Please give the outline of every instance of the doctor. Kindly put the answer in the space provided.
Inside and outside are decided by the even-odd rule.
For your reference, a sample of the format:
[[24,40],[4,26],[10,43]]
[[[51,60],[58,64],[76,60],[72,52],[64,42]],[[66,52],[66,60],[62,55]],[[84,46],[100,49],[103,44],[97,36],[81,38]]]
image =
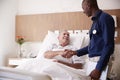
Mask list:
[[95,68],[89,75],[90,76],[92,80],[99,80],[99,79],[101,75],[101,73],[104,69],[109,61],[110,55],[113,54],[114,50],[114,31],[115,33],[114,21],[112,17],[108,14],[104,12],[98,8],[98,5],[96,0],[83,0],[82,5],[83,10],[85,14],[89,17],[91,17],[92,22],[93,21],[90,31],[89,30],[90,41],[89,45],[83,48],[76,51],[68,50],[66,50],[66,55],[65,53],[64,57],[70,57],[74,55],[81,56],[87,54],[89,55],[90,60],[97,60],[97,64]]

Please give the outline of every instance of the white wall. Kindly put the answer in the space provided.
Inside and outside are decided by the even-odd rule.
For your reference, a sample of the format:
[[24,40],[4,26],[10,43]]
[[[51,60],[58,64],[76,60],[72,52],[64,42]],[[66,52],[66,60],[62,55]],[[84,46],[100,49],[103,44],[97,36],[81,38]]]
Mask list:
[[3,65],[5,65],[5,62],[7,62],[7,57],[9,56],[13,56],[15,52],[15,44],[16,46],[15,41],[15,16],[17,13],[17,0],[0,0],[0,66]]
[[41,13],[49,13],[62,12],[77,11],[81,8],[80,6],[81,0],[19,0],[19,12],[17,13],[22,14],[32,14],[36,13],[34,14]]
[[120,0],[97,0],[98,2],[99,7],[102,9],[108,10],[109,9],[120,9]]
[[[64,12],[69,12],[78,11],[82,11],[82,7],[81,6],[82,0],[19,0],[19,7],[18,14],[34,14],[45,13],[49,13]],[[119,6],[120,0],[98,0],[99,7],[102,9],[120,9],[120,4]]]

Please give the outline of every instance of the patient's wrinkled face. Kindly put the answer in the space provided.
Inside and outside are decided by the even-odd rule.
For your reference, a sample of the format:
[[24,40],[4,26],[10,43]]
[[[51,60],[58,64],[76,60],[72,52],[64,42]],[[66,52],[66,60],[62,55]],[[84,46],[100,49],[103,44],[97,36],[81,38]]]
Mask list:
[[69,44],[70,40],[69,31],[68,33],[65,29],[65,31],[62,31],[59,36],[59,38],[58,36],[59,42],[61,46],[65,46]]

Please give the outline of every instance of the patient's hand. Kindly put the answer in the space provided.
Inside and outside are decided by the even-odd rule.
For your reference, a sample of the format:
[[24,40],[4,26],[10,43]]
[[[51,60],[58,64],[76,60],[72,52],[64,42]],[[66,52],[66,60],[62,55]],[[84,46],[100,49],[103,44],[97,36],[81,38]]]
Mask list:
[[64,64],[65,62],[55,59],[54,58],[53,62],[56,62]]
[[53,59],[53,62],[58,62],[58,60],[57,59]]
[[66,58],[68,58],[72,57],[72,56],[77,54],[76,51],[72,51],[72,50],[65,49],[64,54],[62,56]]
[[74,63],[69,63],[58,60],[54,60],[54,62],[57,62],[63,64],[67,66],[72,67],[76,69],[83,69],[83,64],[82,63],[78,63],[72,64]]

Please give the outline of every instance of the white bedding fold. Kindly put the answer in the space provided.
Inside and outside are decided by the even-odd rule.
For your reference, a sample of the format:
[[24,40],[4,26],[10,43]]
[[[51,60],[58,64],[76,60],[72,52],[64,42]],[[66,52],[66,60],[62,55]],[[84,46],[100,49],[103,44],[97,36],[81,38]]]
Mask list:
[[24,64],[18,66],[17,69],[28,70],[34,72],[41,73],[45,73],[49,75],[54,79],[52,80],[67,80],[65,79],[70,80],[86,80],[87,77],[85,76],[86,74],[84,69],[75,69],[64,65],[56,62],[51,61],[53,60],[43,59],[34,59],[32,60],[31,60],[27,62]]
[[51,80],[50,76],[49,76],[46,74],[41,73],[41,74],[36,73],[24,70],[20,70],[12,68],[6,67],[0,67],[0,80]]

